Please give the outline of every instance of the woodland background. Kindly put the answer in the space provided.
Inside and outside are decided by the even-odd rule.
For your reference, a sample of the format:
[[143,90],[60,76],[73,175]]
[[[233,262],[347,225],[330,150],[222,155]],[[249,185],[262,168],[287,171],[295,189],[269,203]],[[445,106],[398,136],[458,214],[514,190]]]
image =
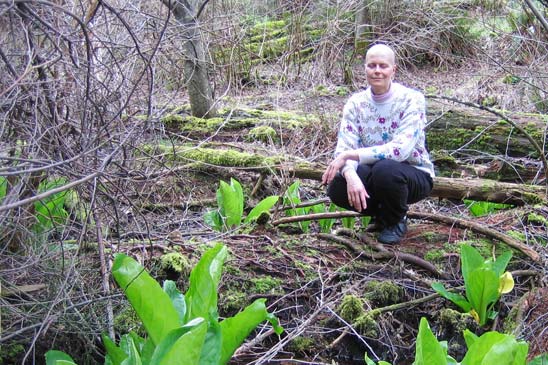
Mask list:
[[[398,81],[427,93],[429,113],[429,143],[439,176],[455,178],[448,188],[413,208],[417,212],[449,215],[506,233],[540,254],[537,262],[516,252],[512,269],[522,271],[515,290],[500,306],[501,319],[491,327],[512,332],[530,342],[532,354],[546,352],[547,307],[546,276],[548,217],[545,201],[548,113],[548,3],[541,1],[480,0],[460,1],[296,0],[124,1],[0,0],[0,363],[43,364],[43,353],[52,347],[68,352],[81,364],[103,363],[100,334],[139,330],[139,322],[108,275],[113,253],[126,252],[137,257],[160,280],[173,277],[183,289],[190,269],[206,246],[220,241],[228,245],[232,256],[220,289],[222,314],[233,314],[255,297],[265,297],[287,331],[283,340],[260,336],[237,355],[234,363],[363,364],[363,353],[369,349],[395,364],[410,364],[419,317],[427,314],[438,334],[448,338],[456,354],[462,351],[462,338],[436,314],[447,303],[438,298],[435,302],[383,314],[369,331],[341,321],[337,309],[345,294],[371,294],[370,281],[397,283],[396,293],[370,305],[396,304],[429,293],[430,273],[394,258],[367,261],[344,245],[322,238],[315,222],[307,229],[295,224],[267,225],[220,233],[204,224],[203,213],[215,206],[215,192],[221,179],[237,178],[245,188],[249,209],[259,197],[282,193],[299,177],[301,201],[326,197],[316,177],[332,156],[340,114],[348,94],[365,86],[364,51],[372,41],[386,42],[396,49],[399,59]],[[458,283],[457,243],[470,240],[490,253],[504,246],[470,228],[415,216],[407,239],[398,249],[428,259]],[[512,208],[474,219],[462,199],[470,185],[487,178],[513,184],[511,192],[499,197],[502,186],[474,190],[486,200],[508,203],[517,190],[534,186],[534,200],[520,193]],[[524,324],[512,325],[504,321],[516,307]],[[177,253],[177,266],[164,257],[169,253]]]

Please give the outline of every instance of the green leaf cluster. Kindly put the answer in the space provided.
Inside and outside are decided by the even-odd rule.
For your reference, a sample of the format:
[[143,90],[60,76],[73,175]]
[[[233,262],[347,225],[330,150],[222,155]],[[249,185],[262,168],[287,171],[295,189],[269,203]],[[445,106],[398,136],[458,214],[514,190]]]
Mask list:
[[[423,317],[420,322],[419,329],[415,347],[415,359],[412,365],[521,365],[525,365],[528,352],[528,344],[524,341],[518,341],[513,335],[503,334],[496,331],[487,332],[479,337],[468,330],[464,330],[464,336],[468,349],[462,361],[458,362],[447,353],[447,341],[438,341],[430,328],[427,320]],[[375,362],[368,358],[366,353],[365,359],[366,365],[375,365]],[[389,365],[391,364],[381,360],[377,365]],[[536,364],[536,359],[528,364]]]
[[[34,213],[35,221],[31,228],[35,232],[39,234],[47,233],[55,227],[64,225],[68,218],[69,214],[65,208],[67,202],[77,200],[76,192],[72,190],[68,190],[53,194],[45,198],[34,203]],[[59,178],[47,179],[38,184],[37,194],[43,193],[50,190],[67,184],[67,179],[63,177],[57,177]],[[5,197],[8,190],[8,182],[6,177],[0,176],[0,203]]]
[[216,197],[218,209],[209,211],[205,214],[204,219],[205,223],[217,231],[226,231],[234,229],[238,227],[243,223],[250,223],[258,219],[264,213],[268,212],[278,201],[278,196],[269,196],[260,201],[250,212],[242,222],[244,211],[244,194],[241,184],[235,179],[231,177],[230,184],[221,180],[220,185],[216,193]]
[[[123,291],[141,320],[148,334],[146,339],[132,332],[121,337],[118,344],[104,334],[103,340],[107,353],[104,365],[209,365],[226,364],[234,352],[257,325],[267,319],[279,335],[283,330],[279,325],[277,318],[266,310],[265,299],[258,299],[234,316],[220,321],[217,310],[217,291],[221,276],[223,264],[227,256],[227,249],[224,245],[218,244],[204,253],[201,259],[191,272],[189,289],[184,295],[177,289],[173,281],[165,281],[162,289],[156,280],[150,276],[140,264],[132,258],[122,254],[116,256],[112,270],[114,278]],[[58,351],[51,350],[46,355],[47,365],[69,365],[74,363],[70,356]]]
[[507,251],[500,256],[495,260],[489,259],[485,260],[477,250],[471,246],[464,244],[461,248],[461,269],[465,286],[466,297],[459,294],[448,291],[441,283],[437,282],[432,284],[432,288],[442,296],[451,301],[461,308],[465,312],[469,312],[481,326],[485,325],[488,319],[493,319],[498,314],[493,309],[494,304],[497,302],[501,295],[510,291],[513,289],[513,279],[510,273],[505,271],[512,255],[511,251]]
[[[300,196],[299,187],[300,189],[300,180],[297,180],[289,186],[285,193],[283,197],[283,205],[294,207],[286,210],[286,216],[293,216],[304,215],[308,214],[312,207],[301,207],[297,208],[296,206],[302,202]],[[297,222],[303,233],[308,233],[310,228],[311,220]]]
[[463,200],[467,206],[470,212],[473,216],[478,217],[488,215],[498,210],[508,209],[513,206],[509,204],[498,203],[483,201],[477,201],[466,199]]
[[[326,218],[324,219],[319,219],[318,222],[320,229],[321,233],[330,233],[335,221],[335,219],[331,218]],[[311,207],[312,213],[316,213],[335,212],[337,209],[336,204],[335,206],[332,202],[327,208],[326,205],[322,203],[323,204],[317,204]]]

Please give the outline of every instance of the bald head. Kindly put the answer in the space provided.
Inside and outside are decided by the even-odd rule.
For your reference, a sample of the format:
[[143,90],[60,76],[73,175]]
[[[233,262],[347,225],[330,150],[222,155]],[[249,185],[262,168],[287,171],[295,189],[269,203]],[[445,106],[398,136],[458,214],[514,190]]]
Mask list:
[[368,61],[368,59],[374,56],[379,56],[383,57],[387,60],[393,65],[395,65],[396,61],[395,53],[393,49],[390,47],[384,44],[376,44],[369,48],[369,49],[366,54],[366,64]]

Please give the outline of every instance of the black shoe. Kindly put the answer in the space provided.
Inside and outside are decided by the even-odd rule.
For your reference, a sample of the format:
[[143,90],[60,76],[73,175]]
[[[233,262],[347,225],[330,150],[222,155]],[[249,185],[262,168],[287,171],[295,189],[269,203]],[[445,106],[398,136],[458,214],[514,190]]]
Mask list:
[[365,230],[367,232],[381,232],[385,227],[384,225],[378,222],[376,222],[368,225]]
[[406,219],[405,217],[399,222],[392,226],[387,227],[379,234],[378,241],[384,244],[390,244],[390,245],[399,243],[406,233],[407,229]]

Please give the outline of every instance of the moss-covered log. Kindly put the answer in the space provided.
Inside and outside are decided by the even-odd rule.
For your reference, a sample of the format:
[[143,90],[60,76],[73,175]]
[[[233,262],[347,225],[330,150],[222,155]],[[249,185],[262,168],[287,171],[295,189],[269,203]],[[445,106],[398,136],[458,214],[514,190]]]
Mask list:
[[224,108],[218,111],[218,117],[206,119],[194,117],[190,115],[187,107],[184,106],[176,108],[168,114],[161,118],[161,122],[167,130],[173,133],[198,138],[215,134],[218,138],[225,135],[233,137],[236,130],[245,136],[245,131],[248,131],[246,138],[250,140],[263,139],[265,128],[270,128],[268,133],[272,141],[279,141],[280,137],[277,135],[281,131],[292,131],[310,126],[315,120],[308,115],[304,115],[291,111],[267,110],[265,106],[254,108],[246,108],[242,107],[234,108]]
[[[429,99],[428,108],[428,119],[432,121],[427,130],[427,139],[430,150],[434,151],[438,150],[453,151],[461,149],[477,151],[477,156],[501,155],[515,157],[525,157],[540,158],[538,152],[527,138],[506,121],[497,119],[495,115],[487,112],[470,108],[466,109],[452,106],[451,108]],[[548,123],[548,117],[538,114],[526,114],[512,117],[536,141],[540,147],[544,146],[544,150],[548,149],[548,142],[545,137]]]
[[[182,162],[186,165],[195,168],[209,169],[219,167],[233,167],[241,170],[256,171],[264,173],[275,173],[282,172],[286,175],[304,179],[320,180],[323,173],[323,167],[289,156],[265,156],[254,153],[239,152],[232,149],[187,147],[158,146],[148,152],[162,155],[165,160],[176,165]],[[519,206],[527,204],[540,204],[548,201],[545,187],[533,185],[506,183],[485,179],[436,177],[434,181],[434,187],[431,195],[439,198],[462,199],[469,199],[511,204]]]

